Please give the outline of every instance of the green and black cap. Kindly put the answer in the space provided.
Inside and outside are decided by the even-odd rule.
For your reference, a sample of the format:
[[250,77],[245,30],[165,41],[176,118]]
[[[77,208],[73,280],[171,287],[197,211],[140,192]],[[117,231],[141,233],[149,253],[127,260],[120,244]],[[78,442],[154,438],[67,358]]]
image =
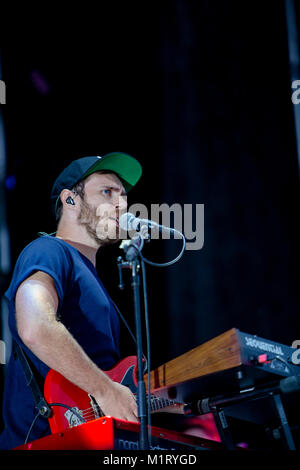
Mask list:
[[114,152],[101,156],[86,156],[73,161],[63,170],[56,180],[52,188],[51,197],[51,204],[52,212],[56,215],[57,206],[62,189],[71,189],[79,182],[95,172],[103,170],[109,170],[117,174],[122,182],[127,193],[132,188],[133,188],[140,178],[142,174],[142,168],[140,163],[133,157],[125,153],[118,152]]

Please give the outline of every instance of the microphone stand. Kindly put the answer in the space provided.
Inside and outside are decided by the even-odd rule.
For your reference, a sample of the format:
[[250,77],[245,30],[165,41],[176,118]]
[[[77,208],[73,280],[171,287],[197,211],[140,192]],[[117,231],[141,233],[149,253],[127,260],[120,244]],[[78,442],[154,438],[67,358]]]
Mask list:
[[122,279],[122,268],[131,268],[131,277],[132,281],[131,284],[133,291],[135,318],[137,350],[138,372],[137,402],[138,406],[138,417],[140,421],[140,437],[139,441],[140,445],[140,450],[149,450],[149,443],[147,429],[146,395],[146,389],[143,377],[143,359],[142,336],[141,310],[140,301],[140,290],[139,262],[138,257],[143,246],[144,240],[140,234],[136,234],[138,235],[128,243],[121,244],[121,247],[125,250],[127,262],[123,261],[122,257],[118,257],[118,265],[120,277],[120,286],[121,290],[124,286]]

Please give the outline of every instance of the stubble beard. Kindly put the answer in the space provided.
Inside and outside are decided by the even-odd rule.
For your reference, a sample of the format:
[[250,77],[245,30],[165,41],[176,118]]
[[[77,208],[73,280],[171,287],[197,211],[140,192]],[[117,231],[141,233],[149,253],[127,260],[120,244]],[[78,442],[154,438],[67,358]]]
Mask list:
[[116,238],[114,239],[108,237],[104,238],[100,238],[97,233],[97,226],[101,218],[96,215],[96,208],[90,206],[82,197],[81,204],[81,208],[80,212],[78,216],[78,221],[80,225],[84,226],[87,232],[92,239],[99,246],[97,247],[108,245],[114,244],[114,243],[118,242],[118,234],[116,234]]

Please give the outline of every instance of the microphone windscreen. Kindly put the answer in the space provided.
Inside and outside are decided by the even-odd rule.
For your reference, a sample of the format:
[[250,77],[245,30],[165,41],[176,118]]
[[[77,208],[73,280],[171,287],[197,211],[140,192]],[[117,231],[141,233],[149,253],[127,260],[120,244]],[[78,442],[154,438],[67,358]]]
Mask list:
[[127,231],[134,230],[132,229],[136,230],[137,226],[138,226],[139,222],[133,214],[129,213],[125,213],[124,215],[123,213],[119,219],[119,225],[121,228],[122,229]]

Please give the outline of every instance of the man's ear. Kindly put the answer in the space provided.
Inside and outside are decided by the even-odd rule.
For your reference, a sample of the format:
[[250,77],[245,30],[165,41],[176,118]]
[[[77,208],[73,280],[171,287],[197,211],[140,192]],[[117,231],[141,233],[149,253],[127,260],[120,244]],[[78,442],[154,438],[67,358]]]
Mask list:
[[72,190],[65,189],[61,192],[60,197],[60,199],[63,206],[65,207],[66,203],[69,207],[71,206],[76,206],[74,198],[75,197],[74,192],[70,191]]

